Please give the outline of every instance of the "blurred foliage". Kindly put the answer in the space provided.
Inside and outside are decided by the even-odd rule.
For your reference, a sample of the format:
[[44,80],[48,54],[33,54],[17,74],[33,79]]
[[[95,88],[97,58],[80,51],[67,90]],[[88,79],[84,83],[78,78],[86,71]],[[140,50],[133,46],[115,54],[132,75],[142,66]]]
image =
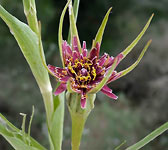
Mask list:
[[[168,95],[167,82],[168,84],[168,41],[168,17],[167,0],[126,0],[81,0],[79,15],[77,24],[81,40],[86,40],[89,48],[93,39],[105,14],[109,7],[114,6],[104,35],[103,43],[101,49],[101,54],[105,51],[114,56],[128,46],[131,41],[136,37],[150,16],[154,11],[155,15],[152,24],[145,35],[142,41],[136,47],[126,60],[120,65],[120,69],[124,69],[135,61],[144,44],[148,39],[153,38],[152,44],[139,66],[133,72],[121,79],[109,85],[119,96],[119,101],[114,101],[109,99],[102,94],[98,93],[94,111],[91,114],[84,133],[81,150],[103,150],[101,149],[109,150],[113,149],[125,140],[128,142],[122,148],[134,143],[146,135],[166,121],[167,121],[168,111],[167,107],[168,103],[167,99]],[[0,46],[1,47],[0,56],[0,112],[4,114],[9,120],[19,127],[22,119],[19,115],[20,111],[31,115],[31,106],[35,104],[35,116],[33,122],[32,135],[47,147],[47,140],[45,120],[44,108],[38,88],[28,66],[21,53],[14,39],[6,26],[0,18]],[[60,0],[36,0],[38,12],[38,17],[42,23],[42,30],[44,47],[47,58],[47,62],[53,64],[60,65],[60,61],[57,40],[59,18],[66,1]],[[0,0],[0,4],[4,6],[8,11],[21,20],[26,22],[24,14],[21,0]],[[147,146],[142,149],[146,150],[164,150],[168,149],[168,135],[165,133]],[[71,132],[70,117],[66,111],[64,138],[64,145],[63,149],[70,150],[70,136]],[[11,149],[4,139],[0,136],[0,149],[7,150]],[[64,39],[66,39],[68,32],[68,17],[66,15],[64,25]],[[52,78],[54,85],[56,80]]]

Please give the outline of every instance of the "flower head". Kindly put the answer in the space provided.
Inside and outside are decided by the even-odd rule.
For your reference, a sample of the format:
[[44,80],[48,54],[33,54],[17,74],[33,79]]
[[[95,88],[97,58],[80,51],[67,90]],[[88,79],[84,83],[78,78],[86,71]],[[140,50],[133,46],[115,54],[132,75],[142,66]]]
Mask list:
[[103,34],[111,9],[110,8],[105,17],[100,27],[96,36],[95,40],[93,40],[93,45],[90,51],[87,50],[85,41],[83,42],[83,46],[81,47],[76,26],[74,19],[73,11],[72,7],[69,7],[70,13],[69,12],[70,17],[71,37],[72,41],[71,44],[68,44],[67,41],[62,40],[62,24],[63,18],[65,14],[66,8],[68,7],[68,3],[63,11],[60,21],[59,36],[59,43],[62,60],[64,68],[55,67],[51,65],[48,65],[48,68],[51,74],[57,78],[60,83],[59,87],[56,90],[54,94],[57,95],[61,93],[67,89],[70,92],[76,92],[81,94],[81,108],[85,108],[86,106],[87,94],[91,94],[96,93],[101,90],[105,94],[111,98],[116,99],[118,98],[107,85],[111,82],[116,80],[125,75],[129,72],[135,68],[140,61],[151,42],[151,40],[147,43],[136,62],[128,68],[122,71],[118,72],[116,70],[117,65],[119,64],[122,59],[126,57],[126,56],[133,48],[141,38],[147,29],[153,16],[153,14],[141,32],[137,37],[123,52],[119,53],[116,57],[110,56],[106,53],[99,57],[100,47],[101,43]]
[[[103,56],[99,57],[100,45],[99,43],[96,43],[96,47],[92,48],[92,49],[89,53],[87,49],[86,48],[86,42],[83,42],[82,52],[80,54],[77,44],[77,40],[75,36],[73,39],[72,47],[68,45],[66,41],[63,41],[62,47],[63,53],[63,59],[65,64],[65,68],[63,69],[49,65],[47,66],[50,70],[61,83],[60,85],[55,92],[55,96],[67,89],[67,83],[68,81],[73,91],[81,94],[81,107],[85,109],[86,99],[86,94],[98,85],[100,84],[100,83],[105,77],[114,64],[115,60],[117,60],[117,63],[115,63],[115,67],[113,67],[113,70],[112,75],[109,81],[113,78],[117,76],[114,75],[118,74],[114,70],[117,65],[119,62],[123,57],[123,55],[121,54],[115,58],[114,57],[110,57],[106,52]],[[117,96],[114,94],[112,92],[107,86],[102,87],[102,92],[114,99],[117,99]]]

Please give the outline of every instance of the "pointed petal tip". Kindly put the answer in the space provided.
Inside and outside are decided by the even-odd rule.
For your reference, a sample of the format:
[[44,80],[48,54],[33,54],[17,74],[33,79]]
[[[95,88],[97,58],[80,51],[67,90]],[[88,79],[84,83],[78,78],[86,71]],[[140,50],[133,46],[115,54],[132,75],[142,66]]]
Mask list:
[[54,93],[55,97],[56,96],[63,92],[67,89],[67,84],[61,83],[58,87]]
[[86,108],[86,98],[81,98],[81,108],[84,109]]

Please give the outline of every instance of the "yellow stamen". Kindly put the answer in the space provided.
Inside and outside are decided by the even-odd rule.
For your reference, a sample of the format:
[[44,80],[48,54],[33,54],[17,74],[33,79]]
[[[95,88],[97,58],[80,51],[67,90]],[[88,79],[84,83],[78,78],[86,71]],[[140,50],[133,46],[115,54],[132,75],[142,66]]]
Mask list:
[[93,66],[92,69],[92,71],[91,72],[93,76],[93,80],[95,80],[96,76],[96,70]]

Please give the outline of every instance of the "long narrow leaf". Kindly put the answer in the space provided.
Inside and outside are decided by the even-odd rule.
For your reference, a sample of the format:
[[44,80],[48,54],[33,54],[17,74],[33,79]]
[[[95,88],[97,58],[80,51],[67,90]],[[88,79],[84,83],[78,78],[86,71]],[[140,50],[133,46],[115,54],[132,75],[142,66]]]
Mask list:
[[138,150],[143,147],[154,139],[160,135],[164,132],[168,130],[168,122],[167,122],[161,126],[148,135],[140,141],[133,145],[127,148],[126,150]]
[[45,106],[47,114],[47,119],[49,124],[53,111],[53,104],[52,89],[47,70],[43,66],[39,51],[39,44],[38,36],[31,30],[29,26],[20,21],[16,18],[8,13],[1,5],[0,7],[0,16],[8,26],[11,32],[14,36],[18,43],[21,49],[23,54],[27,61],[38,84],[40,88],[41,92],[43,96]]

